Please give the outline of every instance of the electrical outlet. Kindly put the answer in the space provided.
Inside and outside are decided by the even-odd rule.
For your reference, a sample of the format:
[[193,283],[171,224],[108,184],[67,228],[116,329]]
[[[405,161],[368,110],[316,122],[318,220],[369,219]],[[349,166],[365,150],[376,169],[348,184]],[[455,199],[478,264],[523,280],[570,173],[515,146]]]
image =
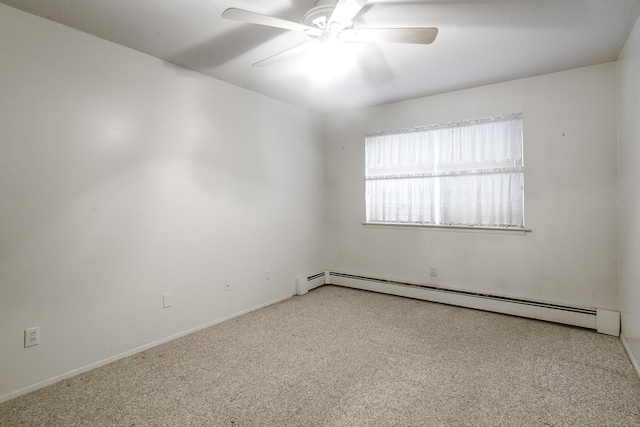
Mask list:
[[265,281],[271,280],[270,279],[270,271],[271,270],[267,269],[265,271]]
[[163,295],[163,308],[168,308],[172,306],[172,294],[170,293],[166,293],[164,294]]
[[226,278],[224,282],[224,290],[226,291],[230,291],[231,289],[231,278]]
[[437,277],[437,268],[432,266],[430,268],[430,276],[433,277]]
[[26,348],[34,346],[39,344],[39,327],[33,327],[35,328],[30,328],[25,330],[24,333],[24,348]]

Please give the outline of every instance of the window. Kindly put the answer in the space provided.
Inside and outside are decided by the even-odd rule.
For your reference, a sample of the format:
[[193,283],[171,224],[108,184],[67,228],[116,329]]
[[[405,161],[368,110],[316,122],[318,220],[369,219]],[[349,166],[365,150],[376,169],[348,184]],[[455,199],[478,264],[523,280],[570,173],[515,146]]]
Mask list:
[[465,226],[511,228],[524,229],[524,213],[523,124],[522,113],[367,135],[365,140],[366,194],[366,223],[416,224],[446,226]]

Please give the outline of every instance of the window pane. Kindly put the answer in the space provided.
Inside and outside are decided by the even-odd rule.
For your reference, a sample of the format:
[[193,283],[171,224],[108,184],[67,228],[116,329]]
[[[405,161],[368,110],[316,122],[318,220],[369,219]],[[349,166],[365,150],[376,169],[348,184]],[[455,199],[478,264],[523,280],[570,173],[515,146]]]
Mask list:
[[523,172],[508,173],[467,175],[446,177],[442,179],[442,223],[448,225],[468,225],[497,227],[518,226],[523,227],[522,196]]
[[419,178],[371,180],[366,182],[367,222],[428,223],[434,224],[434,210],[435,204],[433,203],[434,185],[437,178],[431,177]]

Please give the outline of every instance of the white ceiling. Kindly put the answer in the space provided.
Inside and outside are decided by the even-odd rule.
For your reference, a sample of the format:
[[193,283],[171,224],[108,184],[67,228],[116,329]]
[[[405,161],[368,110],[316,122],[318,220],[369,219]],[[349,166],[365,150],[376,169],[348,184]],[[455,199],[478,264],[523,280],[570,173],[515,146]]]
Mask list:
[[432,45],[376,44],[350,44],[358,66],[343,75],[322,79],[313,76],[305,66],[317,51],[309,51],[264,68],[254,67],[250,64],[308,40],[304,34],[221,19],[222,12],[229,7],[237,7],[298,22],[317,0],[0,0],[5,4],[202,73],[292,104],[323,113],[369,106],[612,61],[616,60],[640,12],[640,0],[370,0],[354,21],[354,27],[434,26],[439,28],[438,36]]

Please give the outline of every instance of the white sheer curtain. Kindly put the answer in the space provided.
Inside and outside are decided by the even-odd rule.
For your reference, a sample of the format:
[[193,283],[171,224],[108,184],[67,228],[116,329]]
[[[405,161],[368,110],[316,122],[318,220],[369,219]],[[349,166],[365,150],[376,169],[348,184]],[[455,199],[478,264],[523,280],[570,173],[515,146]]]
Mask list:
[[522,113],[503,116],[369,135],[365,140],[366,174],[366,222],[503,227],[524,227],[523,196],[524,174],[522,164]]

